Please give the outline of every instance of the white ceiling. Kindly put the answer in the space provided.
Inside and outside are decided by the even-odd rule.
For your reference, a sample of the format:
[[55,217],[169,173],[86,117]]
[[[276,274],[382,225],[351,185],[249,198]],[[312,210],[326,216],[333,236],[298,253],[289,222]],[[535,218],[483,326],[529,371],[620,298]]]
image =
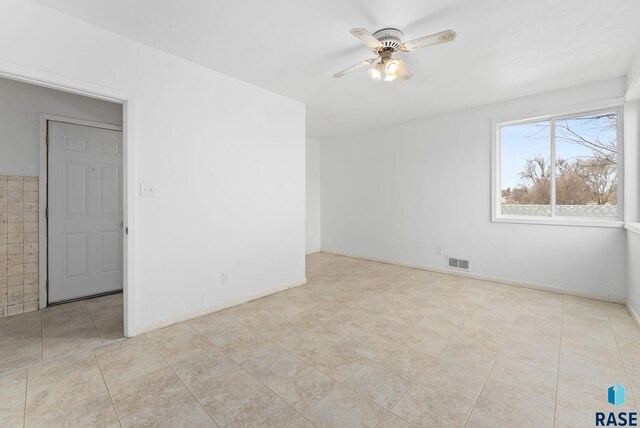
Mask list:
[[[40,3],[117,33],[305,103],[307,107],[307,134],[319,138],[402,122],[419,117],[624,75],[631,63],[640,41],[640,2],[636,0],[331,0],[187,0],[35,0]],[[459,35],[455,42],[427,48],[402,56],[415,77],[409,81],[388,83],[371,81],[364,68],[341,79],[333,79],[331,74],[373,55],[348,31],[354,27],[363,27],[373,31],[390,25],[404,31],[406,40],[447,29],[454,29]]]

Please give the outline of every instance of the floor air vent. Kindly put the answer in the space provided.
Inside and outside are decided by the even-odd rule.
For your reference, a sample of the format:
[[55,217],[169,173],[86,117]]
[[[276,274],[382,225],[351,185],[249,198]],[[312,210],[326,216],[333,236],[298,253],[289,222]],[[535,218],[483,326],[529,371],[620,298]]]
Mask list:
[[452,269],[469,270],[469,261],[467,260],[449,257],[447,259],[447,266]]

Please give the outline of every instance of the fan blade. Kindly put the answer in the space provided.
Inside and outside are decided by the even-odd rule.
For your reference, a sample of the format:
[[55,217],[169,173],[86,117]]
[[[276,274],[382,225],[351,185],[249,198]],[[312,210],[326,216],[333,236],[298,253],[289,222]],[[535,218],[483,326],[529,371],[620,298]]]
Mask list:
[[404,43],[400,46],[400,50],[407,52],[415,50],[421,48],[442,43],[449,42],[455,40],[457,34],[451,30],[447,30],[430,35],[421,37]]
[[376,58],[373,58],[365,60],[348,68],[337,73],[332,76],[335,78],[339,78],[351,72],[367,65],[371,64],[377,60],[377,56]]
[[409,80],[412,76],[412,74],[408,69],[403,61],[399,59],[395,59],[398,64],[398,68],[397,72],[396,72],[399,79],[404,80]]
[[367,30],[363,28],[354,28],[349,32],[359,39],[368,46],[373,49],[375,49],[383,47],[383,44],[377,39]]

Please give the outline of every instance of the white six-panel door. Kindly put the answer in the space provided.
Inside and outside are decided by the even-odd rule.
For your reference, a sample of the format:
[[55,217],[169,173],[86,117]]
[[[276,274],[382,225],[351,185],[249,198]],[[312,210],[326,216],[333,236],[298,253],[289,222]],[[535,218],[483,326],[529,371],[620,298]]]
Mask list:
[[123,249],[122,144],[122,133],[117,131],[52,121],[48,121],[48,301],[52,303],[114,291],[123,289],[122,253]]

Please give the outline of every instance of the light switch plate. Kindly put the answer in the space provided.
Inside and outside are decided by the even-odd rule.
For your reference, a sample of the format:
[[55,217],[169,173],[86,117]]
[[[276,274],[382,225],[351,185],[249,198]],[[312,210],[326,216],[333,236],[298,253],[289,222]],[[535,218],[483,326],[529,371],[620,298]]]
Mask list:
[[156,189],[154,184],[141,184],[140,187],[140,197],[145,198],[155,198],[156,196]]

